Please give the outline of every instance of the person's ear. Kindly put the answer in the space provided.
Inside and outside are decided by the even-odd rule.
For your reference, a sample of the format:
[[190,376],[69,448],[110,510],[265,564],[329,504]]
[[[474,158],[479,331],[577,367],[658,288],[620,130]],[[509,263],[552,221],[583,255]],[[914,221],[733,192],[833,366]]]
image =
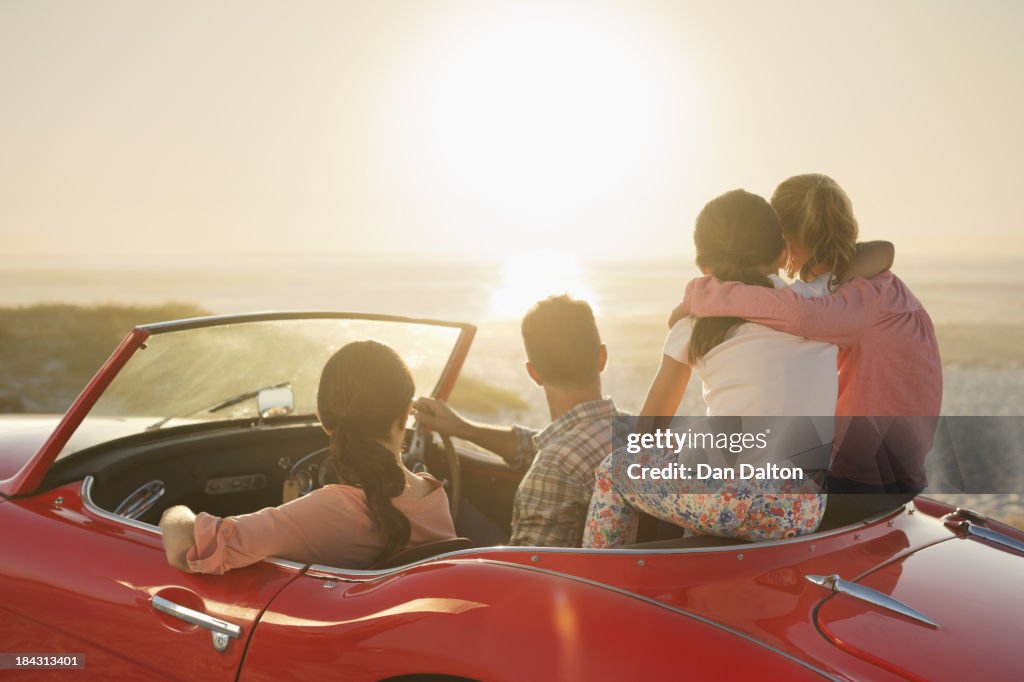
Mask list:
[[405,417],[398,420],[399,424],[399,429],[404,433],[409,421],[409,417],[415,418],[416,414],[415,405],[415,398],[409,403]]
[[396,420],[393,426],[393,432],[398,433],[404,434],[408,423],[408,416],[412,413],[410,408],[409,413],[404,415],[399,416]]
[[535,383],[539,386],[543,386],[544,384],[543,380],[532,363],[528,361],[525,366],[528,374]]
[[699,266],[700,272],[701,270],[702,275],[707,276],[711,275],[713,274],[710,268],[709,268],[705,266]]
[[602,343],[599,348],[598,369],[599,373],[604,371],[607,363],[607,358],[608,358],[606,345]]

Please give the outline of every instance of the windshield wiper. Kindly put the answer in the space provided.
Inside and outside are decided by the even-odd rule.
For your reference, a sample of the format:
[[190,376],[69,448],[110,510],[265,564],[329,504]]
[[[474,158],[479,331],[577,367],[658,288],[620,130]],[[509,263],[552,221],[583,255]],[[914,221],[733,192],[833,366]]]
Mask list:
[[249,390],[223,400],[216,403],[210,407],[198,409],[182,415],[175,415],[166,417],[146,427],[146,431],[149,431],[158,429],[171,420],[181,418],[204,411],[210,414],[217,412],[245,401],[256,397],[263,391],[273,389],[282,388],[290,386],[290,382],[285,382],[266,386],[253,390]]

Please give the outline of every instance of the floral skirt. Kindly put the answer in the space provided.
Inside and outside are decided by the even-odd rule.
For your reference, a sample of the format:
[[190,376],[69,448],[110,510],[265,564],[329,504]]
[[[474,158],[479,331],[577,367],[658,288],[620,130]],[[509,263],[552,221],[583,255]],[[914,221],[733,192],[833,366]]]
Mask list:
[[702,484],[694,485],[685,481],[656,479],[632,479],[624,474],[627,461],[656,467],[676,460],[676,454],[660,451],[633,456],[618,451],[605,459],[595,472],[595,487],[586,522],[583,540],[583,547],[608,548],[635,542],[640,511],[645,512],[661,520],[680,526],[695,535],[711,535],[757,541],[781,539],[810,533],[817,529],[825,509],[825,495],[821,493],[821,481],[814,479],[783,481],[741,480],[718,482],[714,492],[699,492],[709,487]]

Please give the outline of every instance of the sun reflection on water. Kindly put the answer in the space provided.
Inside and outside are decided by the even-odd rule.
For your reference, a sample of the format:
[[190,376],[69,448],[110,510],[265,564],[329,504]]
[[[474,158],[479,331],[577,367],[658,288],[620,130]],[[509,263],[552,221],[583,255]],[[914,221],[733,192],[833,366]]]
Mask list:
[[597,314],[598,304],[596,293],[588,283],[583,267],[573,255],[562,252],[545,251],[517,254],[509,257],[504,264],[501,282],[492,294],[488,310],[488,317],[496,319],[508,319],[521,317],[536,302],[552,295],[568,294],[588,302]]

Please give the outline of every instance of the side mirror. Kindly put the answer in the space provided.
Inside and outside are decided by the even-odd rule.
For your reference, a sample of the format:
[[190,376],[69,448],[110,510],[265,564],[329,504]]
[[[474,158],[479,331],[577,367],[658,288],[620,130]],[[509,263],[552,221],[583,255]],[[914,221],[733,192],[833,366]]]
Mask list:
[[257,407],[260,418],[284,416],[294,413],[295,405],[293,392],[290,386],[267,388],[258,392],[257,399]]

